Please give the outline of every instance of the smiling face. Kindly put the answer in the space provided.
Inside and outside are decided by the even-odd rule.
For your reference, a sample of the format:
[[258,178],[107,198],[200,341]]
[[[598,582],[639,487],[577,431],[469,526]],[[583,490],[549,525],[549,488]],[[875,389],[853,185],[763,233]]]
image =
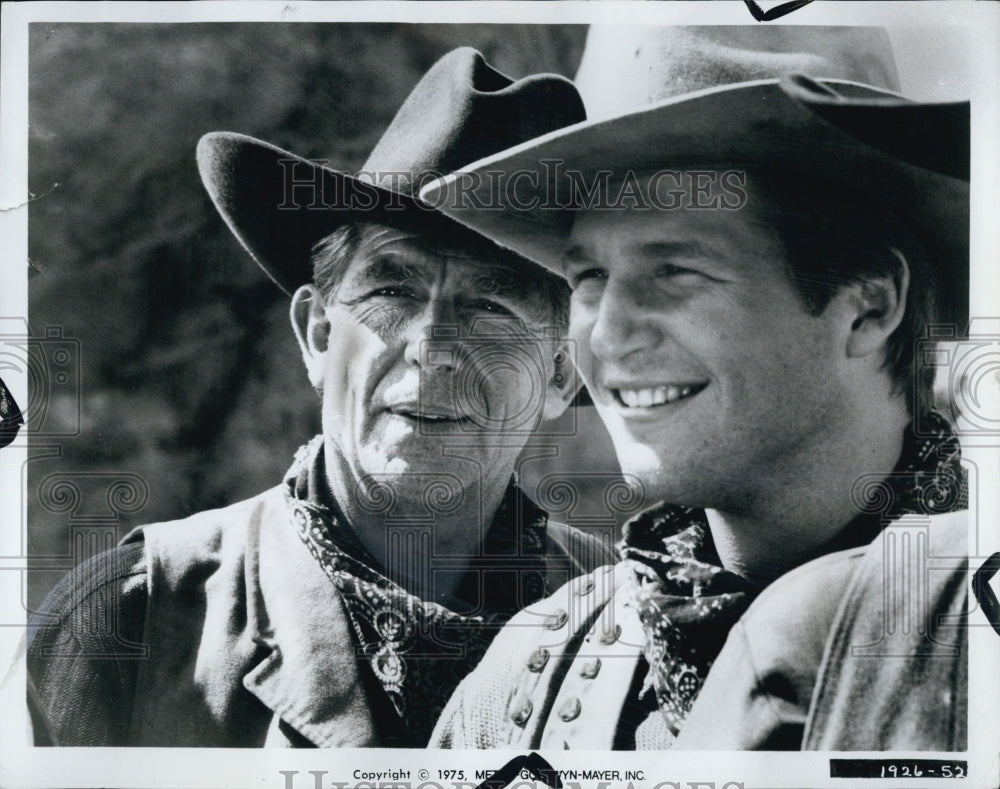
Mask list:
[[[369,230],[348,261],[326,303],[312,285],[299,290],[293,302],[293,317],[313,384],[322,391],[322,418],[329,462],[339,464],[345,485],[371,477],[404,495],[421,493],[436,476],[466,473],[505,487],[528,434],[542,418],[558,415],[566,400],[554,383],[553,340],[540,334],[554,319],[542,293],[523,272],[507,264],[436,244],[404,231],[381,227]],[[446,449],[460,444],[465,462],[444,455]]]
[[785,271],[781,244],[761,218],[766,212],[746,210],[590,211],[577,216],[565,258],[565,272],[572,288],[570,335],[577,344],[581,373],[613,440],[624,471],[638,475],[657,499],[717,509],[746,507],[777,468],[794,468],[795,459],[822,446],[836,426],[850,374],[845,366],[846,329],[837,309],[809,316]]

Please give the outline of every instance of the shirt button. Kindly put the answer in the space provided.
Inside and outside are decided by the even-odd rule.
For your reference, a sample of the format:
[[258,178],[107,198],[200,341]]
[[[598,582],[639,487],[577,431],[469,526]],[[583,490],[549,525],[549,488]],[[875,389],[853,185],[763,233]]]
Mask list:
[[582,663],[579,669],[580,676],[587,679],[594,679],[598,674],[601,667],[601,660],[598,658],[593,658]]
[[530,717],[533,709],[531,702],[526,696],[522,695],[513,699],[508,709],[509,714],[513,722],[517,725],[523,727]]
[[543,648],[539,648],[532,653],[529,657],[526,664],[529,671],[537,673],[543,670],[550,656],[549,650]]
[[554,613],[549,615],[546,619],[544,626],[550,630],[557,630],[561,628],[566,624],[568,617],[567,611],[559,610]]
[[621,626],[616,624],[612,630],[602,632],[599,640],[602,645],[609,645],[615,643],[621,635]]
[[581,709],[581,701],[577,698],[573,697],[566,700],[561,706],[558,712],[558,715],[562,721],[567,722],[574,720],[580,715]]

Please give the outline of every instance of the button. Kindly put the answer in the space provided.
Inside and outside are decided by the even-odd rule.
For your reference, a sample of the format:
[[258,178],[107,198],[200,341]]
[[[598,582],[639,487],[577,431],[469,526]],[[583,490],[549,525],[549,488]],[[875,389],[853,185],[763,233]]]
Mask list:
[[550,630],[557,630],[561,628],[566,624],[568,617],[567,611],[559,610],[546,618],[545,627]]
[[690,669],[685,669],[676,680],[676,686],[678,695],[684,700],[689,701],[697,695],[701,682],[696,673]]
[[586,679],[594,679],[598,674],[601,667],[601,660],[598,658],[592,658],[582,663],[579,669],[580,676]]
[[590,593],[595,587],[595,581],[589,576],[582,579],[578,582],[574,593],[578,596],[584,596]]
[[533,709],[531,702],[526,696],[522,695],[512,700],[508,709],[511,718],[516,725],[523,727],[530,717]]
[[529,671],[537,673],[543,670],[550,656],[549,650],[543,648],[539,648],[532,653],[527,660],[526,665]]
[[615,643],[621,635],[621,626],[616,624],[612,631],[603,631],[599,639],[601,644],[608,645]]
[[573,697],[566,700],[560,707],[557,714],[563,722],[569,722],[575,719],[580,715],[581,709],[581,703],[578,698]]

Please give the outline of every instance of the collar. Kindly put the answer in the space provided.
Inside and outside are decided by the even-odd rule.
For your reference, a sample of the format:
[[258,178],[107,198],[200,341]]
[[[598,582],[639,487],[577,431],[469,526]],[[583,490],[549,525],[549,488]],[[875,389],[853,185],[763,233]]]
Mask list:
[[[321,435],[302,448],[285,479],[284,490],[288,512],[301,540],[338,593],[351,623],[354,637],[376,681],[398,715],[407,744],[423,745],[450,692],[478,661],[501,625],[520,608],[549,594],[545,578],[546,514],[527,499],[512,481],[485,535],[480,555],[472,558],[452,603],[423,601],[389,578],[382,566],[365,550],[330,492]],[[486,574],[506,572],[505,582],[487,581]],[[403,547],[408,535],[401,535]]]
[[[619,550],[632,567],[631,594],[646,632],[645,656],[650,667],[643,690],[653,687],[659,708],[673,735],[678,732],[729,631],[763,589],[722,567],[703,510],[661,503],[633,518],[626,526]],[[932,411],[922,419],[919,433],[912,423],[905,431],[900,459],[890,474],[860,475],[851,495],[860,513],[828,546],[827,553],[870,543],[887,524],[905,514],[936,514],[968,508],[967,480],[956,435],[942,415]]]
[[[522,573],[522,584],[482,589],[481,570],[501,564],[510,564],[513,569],[544,569],[531,557],[542,557],[546,550],[548,514],[524,495],[513,477],[486,531],[479,556],[469,558],[469,567],[449,608],[457,612],[471,607],[486,617],[499,616],[509,618],[529,603],[546,596],[551,592],[545,583],[538,584],[532,575]],[[317,435],[297,451],[292,465],[286,474],[283,485],[292,517],[303,539],[331,553],[332,569],[385,588],[401,588],[386,575],[385,568],[364,547],[335,500],[328,481],[323,436]]]
[[[906,514],[938,514],[968,509],[967,473],[961,464],[960,442],[949,422],[939,412],[930,410],[921,417],[919,431],[915,422],[908,425],[904,432],[902,449],[895,467],[890,473],[866,473],[859,476],[850,494],[859,513],[832,542],[827,553],[870,543],[886,524]],[[619,551],[640,552],[663,552],[663,540],[706,521],[703,509],[659,502],[633,518],[624,526],[623,539],[618,545]],[[682,540],[692,558],[710,565],[721,564],[708,531],[693,542]]]
[[381,721],[373,713],[359,668],[350,621],[339,595],[294,532],[279,490],[265,499],[264,508],[252,517],[246,552],[247,629],[261,649],[262,658],[243,677],[243,686],[277,714],[277,718],[319,747],[374,747],[382,744]]

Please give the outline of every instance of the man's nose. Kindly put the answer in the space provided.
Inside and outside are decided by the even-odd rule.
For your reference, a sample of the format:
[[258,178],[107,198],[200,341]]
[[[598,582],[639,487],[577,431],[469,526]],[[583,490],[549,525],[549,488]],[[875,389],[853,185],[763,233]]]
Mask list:
[[662,337],[656,319],[658,300],[655,294],[640,282],[633,280],[618,280],[612,276],[607,282],[598,305],[589,337],[591,350],[597,357],[605,360],[620,359],[633,353],[655,347]]
[[406,345],[404,353],[406,363],[421,367],[424,371],[454,369],[458,361],[459,341],[463,329],[459,324],[457,312],[453,300],[436,298],[428,301],[419,312],[408,324]]

